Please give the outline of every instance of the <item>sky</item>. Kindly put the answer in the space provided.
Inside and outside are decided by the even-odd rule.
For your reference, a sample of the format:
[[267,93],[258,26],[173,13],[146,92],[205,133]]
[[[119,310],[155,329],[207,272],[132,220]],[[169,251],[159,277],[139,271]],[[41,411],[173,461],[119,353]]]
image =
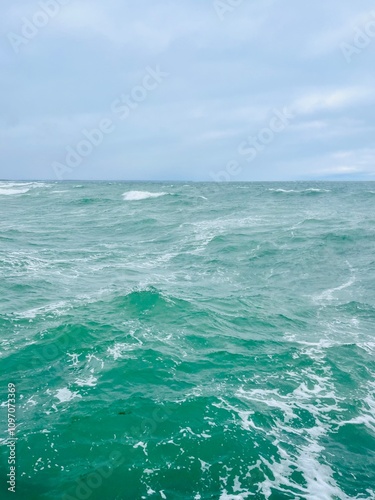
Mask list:
[[375,180],[375,125],[374,121],[375,85],[375,4],[371,1],[338,0],[306,2],[299,0],[141,0],[132,3],[120,0],[19,0],[15,2],[2,2],[0,9],[0,179],[83,179],[228,181],[315,180]]

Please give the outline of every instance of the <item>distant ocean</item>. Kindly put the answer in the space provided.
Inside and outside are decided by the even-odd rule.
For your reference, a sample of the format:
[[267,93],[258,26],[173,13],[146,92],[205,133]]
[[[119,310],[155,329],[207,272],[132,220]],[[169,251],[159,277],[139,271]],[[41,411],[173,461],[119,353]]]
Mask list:
[[[190,499],[194,500],[291,499],[375,499],[375,183],[240,183],[0,182],[0,353],[1,401],[0,498],[86,500]],[[16,385],[17,494],[7,493],[6,400],[9,383]]]

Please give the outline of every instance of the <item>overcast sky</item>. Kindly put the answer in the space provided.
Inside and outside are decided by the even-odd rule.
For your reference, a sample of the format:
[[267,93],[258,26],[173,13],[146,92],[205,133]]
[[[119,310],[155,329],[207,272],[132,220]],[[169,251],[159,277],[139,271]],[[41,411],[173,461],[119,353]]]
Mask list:
[[375,179],[375,126],[374,122],[375,80],[375,4],[369,0],[317,0],[313,2],[294,0],[141,0],[132,3],[121,0],[19,0],[1,3],[0,12],[0,83],[0,179],[41,179],[222,180]]

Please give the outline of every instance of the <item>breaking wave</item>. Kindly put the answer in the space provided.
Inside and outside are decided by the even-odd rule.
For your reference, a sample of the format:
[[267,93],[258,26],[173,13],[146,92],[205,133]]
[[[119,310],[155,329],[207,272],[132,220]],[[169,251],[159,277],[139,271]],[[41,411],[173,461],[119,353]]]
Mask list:
[[157,198],[169,194],[165,192],[158,192],[138,191],[129,191],[122,194],[124,201],[138,201],[151,198]]

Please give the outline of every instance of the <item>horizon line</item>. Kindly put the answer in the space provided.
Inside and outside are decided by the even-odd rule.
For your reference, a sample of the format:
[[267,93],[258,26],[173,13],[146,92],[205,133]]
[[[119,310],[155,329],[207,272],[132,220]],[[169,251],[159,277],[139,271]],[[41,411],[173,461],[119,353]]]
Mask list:
[[175,180],[171,179],[157,180],[152,179],[142,180],[111,179],[54,179],[48,178],[44,179],[40,178],[26,178],[22,179],[0,178],[0,182],[51,182],[55,183],[74,182],[108,182],[131,183],[193,183],[220,184],[252,183],[275,183],[298,182],[375,182],[375,179],[300,179],[278,180],[246,180],[236,181],[232,180],[226,181],[202,180]]

